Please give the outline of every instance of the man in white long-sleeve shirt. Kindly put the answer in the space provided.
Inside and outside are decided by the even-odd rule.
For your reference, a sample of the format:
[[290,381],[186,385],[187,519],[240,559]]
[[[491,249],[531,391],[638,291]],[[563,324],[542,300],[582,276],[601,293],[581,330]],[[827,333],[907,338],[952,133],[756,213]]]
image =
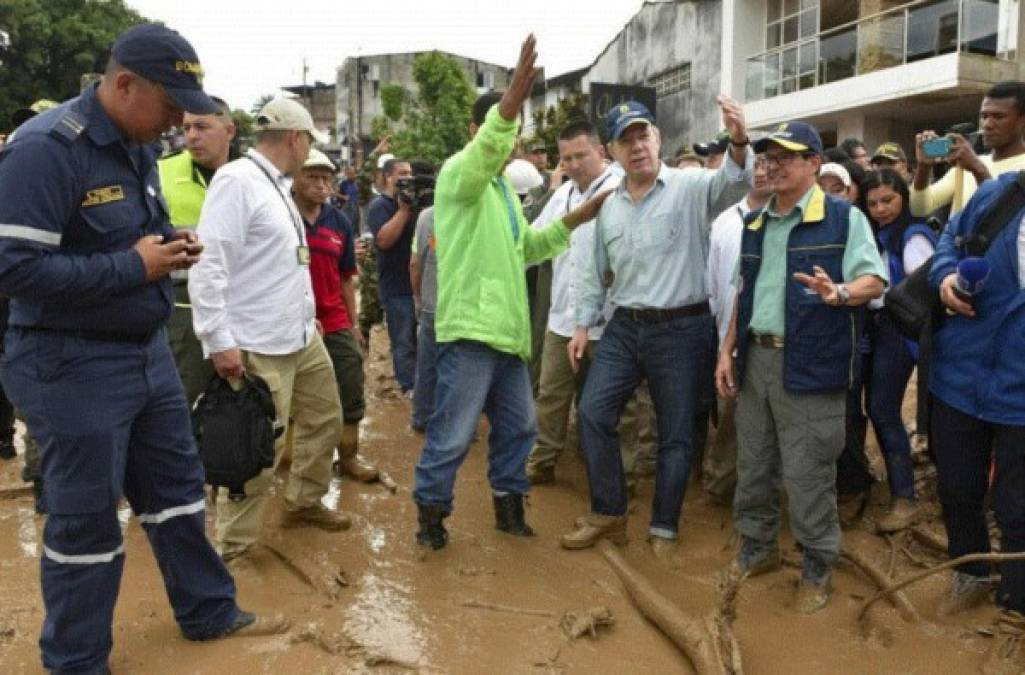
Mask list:
[[[722,344],[728,330],[737,293],[733,279],[740,251],[744,217],[751,211],[762,209],[771,195],[764,161],[760,156],[755,160],[752,189],[742,200],[723,211],[713,222],[711,227],[708,272],[709,303],[716,322],[718,342]],[[737,478],[736,470],[737,442],[735,422],[736,400],[720,397],[717,402],[718,410],[715,438],[704,459],[702,477],[704,488],[713,500],[723,505],[731,505]]]
[[[257,118],[257,144],[247,155],[221,168],[210,185],[198,226],[198,234],[207,249],[188,279],[195,331],[220,377],[237,378],[249,373],[263,378],[271,390],[279,424],[295,423],[295,448],[285,495],[284,527],[310,525],[329,530],[345,530],[351,523],[346,515],[326,509],[319,503],[330,483],[333,454],[342,432],[341,408],[331,362],[315,323],[314,297],[309,271],[310,252],[301,216],[290,196],[291,175],[302,168],[314,140],[324,141],[307,111],[294,101],[279,98],[265,105]],[[273,470],[268,470],[245,484],[245,499],[230,501],[223,489],[218,496],[216,535],[218,549],[226,561],[244,555],[258,540]],[[284,448],[282,433],[275,448],[275,468]]]

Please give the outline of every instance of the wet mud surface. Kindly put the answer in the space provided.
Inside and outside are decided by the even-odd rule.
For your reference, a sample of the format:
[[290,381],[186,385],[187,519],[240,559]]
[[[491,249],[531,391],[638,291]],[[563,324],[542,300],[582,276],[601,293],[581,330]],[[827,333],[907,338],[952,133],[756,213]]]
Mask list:
[[[175,627],[156,565],[140,526],[124,511],[127,559],[115,620],[111,665],[113,673],[690,673],[692,668],[674,645],[638,614],[598,550],[561,551],[556,538],[587,510],[587,488],[583,465],[575,453],[567,453],[558,466],[556,484],[534,489],[526,513],[538,536],[524,539],[496,533],[486,475],[486,422],[458,477],[448,548],[427,554],[415,545],[416,511],[409,492],[422,439],[408,429],[409,403],[393,391],[383,332],[374,331],[374,353],[367,364],[368,416],[364,423],[362,451],[393,477],[400,487],[395,495],[383,486],[336,481],[326,501],[354,514],[353,529],[342,533],[278,529],[281,497],[275,497],[264,532],[267,545],[236,573],[241,606],[255,612],[288,614],[294,625],[287,636],[196,644],[185,641]],[[936,608],[949,580],[942,573],[906,590],[924,620],[915,626],[905,623],[892,606],[881,602],[872,609],[867,637],[855,620],[860,606],[876,588],[852,566],[841,564],[835,572],[833,597],[827,609],[813,616],[797,616],[790,607],[799,570],[794,566],[743,583],[734,627],[748,675],[835,673],[884,673],[923,674],[976,672],[992,640],[984,635],[997,611],[987,606],[954,618],[937,618]],[[699,618],[716,607],[718,574],[733,559],[730,510],[705,503],[699,486],[692,485],[685,504],[679,556],[668,560],[654,558],[644,539],[654,483],[642,478],[633,501],[625,557],[683,610]],[[0,673],[42,673],[36,644],[43,614],[38,578],[42,518],[34,514],[30,496],[0,499]],[[899,578],[939,558],[903,537],[891,543],[870,533],[871,516],[886,498],[880,497],[861,527],[845,533],[846,541]],[[603,605],[611,610],[614,624],[571,642],[559,625],[564,614]],[[0,463],[0,488],[19,486],[19,459]],[[783,548],[797,561],[789,534],[784,532]]]

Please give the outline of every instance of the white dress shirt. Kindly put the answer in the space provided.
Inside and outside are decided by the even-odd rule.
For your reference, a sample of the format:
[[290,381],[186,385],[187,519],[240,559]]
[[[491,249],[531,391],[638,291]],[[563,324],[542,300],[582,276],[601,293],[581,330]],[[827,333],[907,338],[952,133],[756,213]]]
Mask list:
[[206,356],[233,348],[264,354],[278,355],[294,353],[304,348],[315,329],[315,306],[306,250],[305,264],[301,261],[299,248],[307,246],[302,219],[291,197],[291,181],[255,149],[250,149],[247,156],[231,162],[218,170],[209,187],[201,213],[197,233],[205,248],[189,276],[189,292],[192,305],[194,329]]
[[722,211],[712,224],[707,272],[707,281],[710,307],[716,321],[719,339],[719,344],[723,344],[733,313],[737,290],[734,284],[734,276],[740,252],[744,218],[751,210],[746,197],[739,202]]
[[[571,338],[576,326],[575,311],[575,289],[576,269],[583,265],[591,264],[594,248],[594,219],[578,226],[571,234],[568,249],[552,259],[553,271],[548,331],[565,338]],[[543,228],[553,221],[564,216],[598,192],[613,189],[619,185],[623,172],[619,164],[610,164],[603,173],[592,181],[586,190],[581,191],[574,181],[569,180],[556,190],[532,225],[536,229]],[[588,340],[598,340],[602,336],[605,321],[588,330]],[[611,318],[614,308],[607,302],[603,312],[606,321]]]

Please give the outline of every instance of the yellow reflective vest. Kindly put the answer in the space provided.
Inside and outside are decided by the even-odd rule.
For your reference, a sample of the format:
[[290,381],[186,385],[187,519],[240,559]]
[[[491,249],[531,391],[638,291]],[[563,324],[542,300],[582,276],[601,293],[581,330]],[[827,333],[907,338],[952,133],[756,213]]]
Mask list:
[[174,227],[193,229],[197,226],[207,187],[204,178],[194,165],[190,154],[186,151],[181,152],[158,161],[158,169],[162,191],[170,211],[170,222]]

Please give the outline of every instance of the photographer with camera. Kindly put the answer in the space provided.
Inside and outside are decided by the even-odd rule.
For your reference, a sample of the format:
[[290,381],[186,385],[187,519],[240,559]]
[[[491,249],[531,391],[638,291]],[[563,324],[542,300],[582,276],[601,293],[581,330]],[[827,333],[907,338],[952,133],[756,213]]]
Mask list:
[[[916,135],[916,153],[917,165],[910,193],[910,205],[913,216],[924,217],[945,206],[951,205],[951,216],[960,212],[982,182],[1006,172],[1025,169],[1025,82],[1007,81],[994,85],[983,98],[979,114],[979,132],[984,145],[991,152],[980,156],[976,153],[973,142],[960,133],[949,133],[942,137],[929,129]],[[928,184],[933,166],[942,161],[950,162],[953,168],[934,184]]]
[[[408,272],[416,217],[411,179],[413,175],[410,163],[403,159],[393,158],[385,162],[382,170],[384,185],[380,193],[370,204],[367,222],[374,239],[377,255],[380,296],[385,312],[395,377],[404,395],[410,395],[414,387],[416,359],[416,317],[412,289]],[[402,179],[408,179],[404,189],[399,189]]]

